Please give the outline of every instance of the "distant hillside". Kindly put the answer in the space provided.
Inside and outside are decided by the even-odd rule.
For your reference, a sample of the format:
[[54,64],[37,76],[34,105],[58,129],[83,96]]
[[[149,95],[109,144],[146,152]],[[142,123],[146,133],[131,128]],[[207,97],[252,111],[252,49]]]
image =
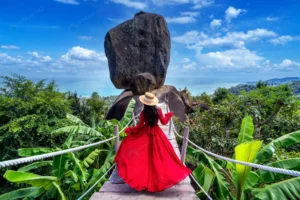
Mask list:
[[[290,83],[297,81],[300,81],[300,77],[287,77],[283,78],[277,78],[271,79],[264,81],[268,83],[268,85],[278,85]],[[255,84],[259,81],[254,81],[250,82],[246,82],[242,84],[253,85],[257,85]]]
[[[300,97],[300,78],[298,77],[286,77],[288,78],[284,78],[280,79],[281,78],[272,79],[265,81],[267,82],[269,86],[277,86],[283,84],[289,84],[292,90],[294,95]],[[247,82],[247,84],[240,84],[236,86],[229,88],[229,91],[237,95],[241,90],[245,90],[247,92],[256,89],[256,83],[258,82]]]
[[117,95],[114,95],[110,96],[102,97],[102,98],[107,106],[112,106],[115,101],[116,100],[118,96]]

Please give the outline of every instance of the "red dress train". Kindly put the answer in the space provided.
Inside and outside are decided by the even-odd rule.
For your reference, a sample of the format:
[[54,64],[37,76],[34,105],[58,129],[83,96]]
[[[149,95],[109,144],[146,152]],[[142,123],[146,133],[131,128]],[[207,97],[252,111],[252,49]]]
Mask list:
[[[130,187],[138,191],[144,190],[152,192],[157,192],[162,191],[178,183],[187,177],[192,171],[192,170],[184,166],[176,154],[166,135],[157,124],[152,127],[145,123],[144,118],[144,112],[142,111],[140,115],[140,119],[139,124],[133,127],[129,127],[125,129],[126,136],[121,143],[114,160],[116,163],[119,175]],[[172,114],[171,112],[163,115],[161,108],[158,108],[160,121],[163,125],[167,124]]]

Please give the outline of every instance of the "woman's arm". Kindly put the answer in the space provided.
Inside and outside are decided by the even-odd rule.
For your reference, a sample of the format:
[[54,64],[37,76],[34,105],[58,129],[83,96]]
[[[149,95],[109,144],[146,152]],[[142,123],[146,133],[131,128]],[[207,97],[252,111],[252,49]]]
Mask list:
[[139,123],[135,126],[128,127],[123,131],[128,135],[138,132],[138,131],[144,124],[144,111],[142,111],[140,115],[139,122]]
[[163,114],[162,110],[160,109],[162,108],[158,108],[159,114],[159,118],[162,124],[165,125],[169,122],[170,118],[173,116],[173,112],[169,112],[164,115]]

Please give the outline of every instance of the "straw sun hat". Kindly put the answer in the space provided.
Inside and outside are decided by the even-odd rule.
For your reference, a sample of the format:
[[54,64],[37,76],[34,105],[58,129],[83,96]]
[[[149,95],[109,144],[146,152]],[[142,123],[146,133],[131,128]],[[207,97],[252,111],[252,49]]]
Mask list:
[[147,105],[152,106],[157,105],[159,101],[157,97],[156,98],[154,94],[150,92],[146,92],[145,95],[140,96],[139,99],[142,103]]

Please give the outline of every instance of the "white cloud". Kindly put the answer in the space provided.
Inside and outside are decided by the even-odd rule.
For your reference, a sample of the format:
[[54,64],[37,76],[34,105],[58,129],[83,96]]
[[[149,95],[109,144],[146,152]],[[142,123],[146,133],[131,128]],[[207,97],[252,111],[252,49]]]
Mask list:
[[280,64],[276,65],[277,66],[283,68],[298,67],[300,67],[300,63],[298,63],[294,61],[292,61],[288,59],[284,59]]
[[11,50],[15,50],[20,49],[20,47],[13,45],[2,45],[1,48],[4,49]]
[[204,33],[196,31],[197,30],[187,32],[183,35],[181,36],[177,36],[173,38],[172,39],[176,42],[189,45],[188,48],[202,50],[202,48],[207,47],[211,47],[209,48],[215,47],[238,48],[245,48],[245,43],[250,42],[261,40],[261,39],[270,37],[274,37],[277,35],[275,32],[267,30],[268,29],[256,29],[254,30],[250,30],[246,32],[228,32],[225,36],[221,37],[210,37]]
[[173,37],[172,39],[176,42],[184,44],[191,44],[195,43],[200,40],[204,40],[209,38],[205,33],[196,31],[197,30],[192,30],[194,31],[189,31],[184,34],[185,35]]
[[47,63],[45,62],[49,62],[53,59],[49,56],[38,56],[40,55],[36,52],[28,52],[28,54],[32,56],[31,61],[38,62]]
[[231,6],[225,11],[225,18],[228,23],[230,23],[232,19],[237,18],[241,13],[245,13],[247,11],[244,9],[237,9]]
[[79,36],[79,39],[84,40],[91,40],[92,38],[92,36]]
[[66,4],[79,5],[79,2],[75,0],[55,0],[55,1]]
[[172,23],[183,24],[189,23],[196,22],[196,18],[195,17],[199,15],[199,12],[182,12],[181,11],[180,16],[174,17],[167,17],[165,18],[168,23]]
[[128,7],[132,7],[133,8],[142,10],[146,8],[147,8],[147,4],[145,3],[140,2],[136,1],[126,0],[113,0],[111,1],[117,4],[121,4],[124,5]]
[[277,45],[281,44],[282,45],[286,44],[288,42],[293,41],[300,40],[300,36],[297,36],[293,37],[289,35],[284,35],[286,36],[282,36],[269,40],[269,41],[274,44]]
[[77,46],[76,47],[72,47],[66,54],[61,56],[61,60],[65,62],[72,63],[72,64],[81,63],[81,64],[86,61],[94,62],[98,62],[103,61],[103,62],[107,61],[107,59],[104,53],[98,53],[92,50],[91,50]]
[[191,8],[195,9],[199,9],[203,7],[207,7],[213,4],[214,2],[214,0],[193,0],[193,4],[195,5]]
[[277,17],[267,17],[266,20],[269,21],[278,21],[280,19]]
[[199,61],[203,67],[212,68],[241,68],[258,67],[264,59],[264,58],[259,56],[254,52],[251,51],[247,49],[232,49],[234,50],[219,51],[215,52],[211,52],[203,54],[199,51],[196,56]]
[[190,4],[194,5],[191,7],[194,9],[199,9],[203,7],[207,7],[213,4],[214,2],[214,0],[168,0],[164,1],[160,0],[152,0],[153,4],[156,5],[160,6],[169,5],[179,5],[186,4]]
[[17,58],[14,58],[5,53],[0,53],[0,66],[4,66],[16,64],[21,63],[21,59]]
[[210,28],[213,29],[215,29],[221,26],[222,22],[222,20],[213,19],[213,20],[210,24]]
[[189,70],[187,71],[192,70],[196,70],[196,66],[197,64],[189,59],[190,58],[183,58],[181,61],[183,71],[184,70]]

